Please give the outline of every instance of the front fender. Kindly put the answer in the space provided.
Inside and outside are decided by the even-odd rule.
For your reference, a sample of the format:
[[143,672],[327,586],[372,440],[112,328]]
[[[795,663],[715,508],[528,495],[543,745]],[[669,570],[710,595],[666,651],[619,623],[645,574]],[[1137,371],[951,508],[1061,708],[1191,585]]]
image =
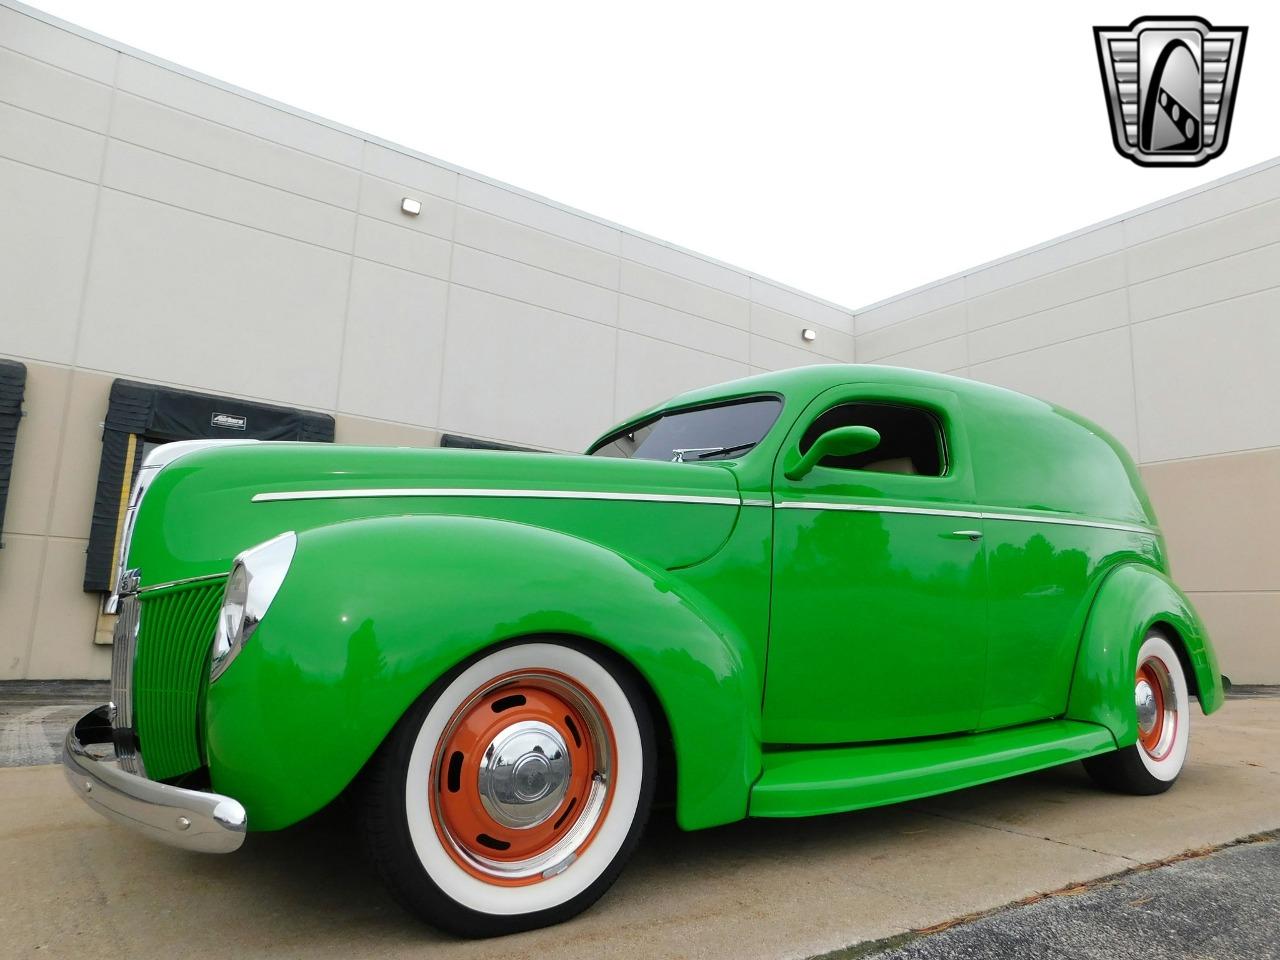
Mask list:
[[1090,610],[1076,664],[1066,717],[1100,724],[1112,731],[1118,746],[1129,746],[1137,741],[1137,724],[1133,698],[1137,653],[1148,631],[1158,624],[1166,624],[1178,635],[1170,641],[1182,644],[1204,714],[1220,708],[1224,698],[1216,655],[1200,618],[1185,595],[1161,572],[1145,564],[1132,563],[1118,566],[1107,575]]
[[492,519],[450,516],[399,517],[352,521],[301,533],[291,568],[272,606],[238,657],[208,691],[206,714],[207,748],[212,784],[245,805],[252,829],[280,829],[318,810],[344,790],[406,710],[433,682],[468,657],[511,638],[551,634],[574,636],[607,647],[632,664],[655,692],[673,735],[677,767],[677,818],[688,830],[744,817],[749,787],[761,771],[759,715],[761,681],[743,642],[703,598],[665,573],[586,541],[543,528]]

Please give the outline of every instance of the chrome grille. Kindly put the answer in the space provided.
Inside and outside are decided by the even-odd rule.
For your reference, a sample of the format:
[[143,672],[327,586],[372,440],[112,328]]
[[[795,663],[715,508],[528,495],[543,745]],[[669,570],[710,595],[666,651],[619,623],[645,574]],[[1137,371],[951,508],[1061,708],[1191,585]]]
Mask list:
[[145,777],[145,769],[138,749],[134,725],[134,666],[136,657],[139,622],[139,600],[136,594],[119,597],[118,616],[113,633],[112,668],[110,715],[116,756],[122,770]]

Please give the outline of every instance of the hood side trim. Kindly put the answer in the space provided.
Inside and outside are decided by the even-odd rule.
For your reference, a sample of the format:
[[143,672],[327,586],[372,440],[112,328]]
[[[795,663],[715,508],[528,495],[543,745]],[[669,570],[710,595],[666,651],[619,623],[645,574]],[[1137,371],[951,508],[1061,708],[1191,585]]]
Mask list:
[[473,497],[632,501],[709,504],[739,507],[743,503],[738,497],[725,497],[644,493],[526,489],[450,488],[354,488],[350,489],[309,490],[259,493],[252,496],[252,502],[269,502],[326,499],[417,497]]

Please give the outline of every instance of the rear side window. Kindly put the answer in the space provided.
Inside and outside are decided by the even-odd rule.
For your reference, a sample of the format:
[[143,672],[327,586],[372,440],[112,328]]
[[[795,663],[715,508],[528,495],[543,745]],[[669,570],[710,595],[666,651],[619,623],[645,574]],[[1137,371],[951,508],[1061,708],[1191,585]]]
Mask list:
[[865,426],[878,430],[882,440],[875,449],[847,457],[826,457],[820,466],[874,472],[939,477],[946,472],[945,446],[941,425],[934,414],[922,408],[909,405],[873,402],[856,402],[837,406],[820,415],[806,431],[800,442],[801,453],[806,452],[818,436],[833,428],[848,426]]

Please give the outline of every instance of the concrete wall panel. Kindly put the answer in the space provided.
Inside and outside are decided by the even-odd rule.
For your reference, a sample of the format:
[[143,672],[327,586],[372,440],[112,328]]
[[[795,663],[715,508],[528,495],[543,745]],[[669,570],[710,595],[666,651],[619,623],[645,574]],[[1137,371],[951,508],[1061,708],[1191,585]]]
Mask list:
[[746,299],[729,294],[715,288],[628,260],[621,262],[621,292],[712,320],[744,329],[749,328],[749,305]]
[[618,229],[558,207],[546,201],[482,180],[464,175],[460,177],[458,184],[458,203],[465,205],[614,254],[620,252],[620,233]]
[[[837,362],[854,363],[854,338],[843,327],[834,328],[768,307],[753,301],[750,305],[750,329],[753,334],[787,345],[818,353]],[[813,329],[817,336],[816,341],[808,342],[803,340],[802,334],[805,329]]]
[[[0,680],[23,679],[29,676],[28,657],[42,572],[46,538],[5,532],[4,549],[0,551],[0,618],[6,626],[0,633]],[[63,640],[63,646],[79,650],[92,645],[91,635],[82,634]]]
[[965,296],[974,298],[1063,270],[1067,267],[1085,263],[1118,252],[1124,245],[1123,227],[1119,222],[1094,229],[1088,230],[1033,249],[1020,256],[1009,258],[965,275]]
[[964,373],[968,364],[965,336],[957,336],[873,360],[862,358],[863,362],[872,362],[885,365],[909,367],[943,373]]
[[1130,289],[1132,321],[1138,322],[1245,295],[1277,286],[1280,282],[1280,242],[1185,269],[1148,281],[1134,284]]
[[445,280],[449,278],[453,246],[447,241],[425,233],[414,231],[396,223],[360,216],[357,220],[354,252],[356,257],[377,262],[420,274]]
[[935,342],[957,336],[963,337],[966,330],[966,305],[961,303],[875,330],[860,337],[858,343],[858,355],[861,362],[877,362],[883,358],[928,345]]
[[101,170],[106,138],[83,128],[0,102],[0,155],[33,167],[62,174],[95,184]]
[[207,215],[342,252],[350,252],[355,222],[355,213],[337,207],[113,139],[109,144],[103,176],[103,186]]
[[118,55],[116,51],[100,43],[59,28],[8,7],[0,7],[0,45],[32,58],[108,85],[112,83]]
[[365,172],[390,181],[401,183],[417,191],[425,191],[439,198],[453,200],[457,197],[458,174],[444,167],[380,145],[365,141],[363,155],[363,168]]
[[528,265],[611,289],[617,289],[619,275],[619,262],[617,257],[593,246],[586,245],[468,207],[463,206],[458,209],[454,238],[457,243],[498,255]]
[[118,93],[112,113],[111,132],[112,137],[256,182],[346,209],[355,209],[359,187],[359,172],[352,168],[131,94]]
[[86,291],[84,328],[79,364],[146,379],[324,409],[331,408],[337,387],[337,370],[350,258],[329,250],[105,189],[102,195],[93,267]]
[[350,134],[210,83],[125,54],[120,60],[117,81],[117,89],[144,97],[197,116],[348,166],[359,168],[362,157],[362,140]]
[[[396,182],[366,175],[361,178],[359,205],[359,212],[365,216],[383,220],[393,225],[448,240],[452,238],[454,227],[456,206],[453,202]],[[405,215],[400,207],[404,198],[417,199],[421,204],[421,212],[416,216]]]
[[750,279],[750,299],[754,302],[784,313],[849,334],[854,332],[852,319],[850,311],[805,295],[797,291],[782,287],[752,275]]
[[615,291],[464,246],[458,245],[454,250],[451,280],[456,284],[493,293],[519,301],[606,325],[616,325],[618,296]]
[[750,338],[750,350],[749,361],[752,366],[767,370],[780,370],[800,366],[832,363],[831,359],[804,343],[793,345],[781,343],[775,340],[752,334]]
[[1112,433],[1131,451],[1137,453],[1138,430],[1133,414],[1130,347],[1128,329],[1117,329],[970,366],[970,375],[975,379],[1022,392],[1066,407],[1094,421]]
[[[31,679],[62,678],[90,679],[109,675],[111,647],[92,643],[100,607],[100,597],[82,591],[87,540],[50,538],[45,541],[46,551],[37,603],[27,675]],[[80,644],[67,643],[67,637],[87,637],[87,642]]]
[[613,396],[615,328],[485,292],[455,285],[451,291],[440,422],[443,430],[513,443],[576,451],[609,425]]
[[94,81],[0,46],[0,99],[12,105],[98,133],[105,133],[109,122],[111,86]]
[[438,422],[440,382],[442,373],[448,287],[444,282],[358,259],[353,266],[342,363],[342,379],[336,407],[351,413],[431,427]]
[[749,345],[749,333],[734,326],[722,324],[624,294],[619,301],[619,327],[640,334],[740,362],[748,361]]
[[1152,461],[1198,456],[1280,445],[1280,321],[1280,288],[1133,325],[1137,407],[1144,457]]
[[1280,649],[1277,645],[1274,630],[1266,628],[1280,621],[1280,590],[1251,593],[1193,593],[1189,595],[1205,622],[1219,656],[1221,671],[1235,682],[1257,684],[1280,684]]
[[968,336],[969,361],[978,363],[1128,325],[1128,295],[1126,290],[1118,289],[989,326],[974,329]]
[[969,301],[969,330],[995,324],[1124,287],[1126,283],[1123,254],[1114,254],[1072,266],[978,296]]
[[5,210],[0,231],[0,290],[4,291],[4,337],[0,347],[8,355],[68,364],[73,359],[79,310],[94,218],[95,186],[8,160],[0,160],[0,209]]
[[[620,421],[668,397],[696,387],[746,376],[748,372],[747,364],[715,356],[652,338],[619,330],[617,346],[617,372],[614,391],[615,422]],[[595,434],[601,433],[612,424],[601,422]],[[585,449],[586,440],[580,446]]]
[[56,473],[53,483],[53,502],[49,520],[49,535],[66,539],[88,539],[101,454],[101,437],[109,402],[110,386],[115,377],[78,368],[72,374],[69,393],[66,397],[65,424],[57,445]]
[[1273,549],[1280,532],[1280,447],[1251,453],[1221,455],[1144,465],[1142,474],[1167,541],[1174,574],[1184,590],[1200,592],[1260,591],[1275,590],[1280,582],[1280,551]]
[[750,280],[745,274],[706,259],[642,237],[624,233],[621,237],[621,255],[625,258],[745,299],[750,297]]

